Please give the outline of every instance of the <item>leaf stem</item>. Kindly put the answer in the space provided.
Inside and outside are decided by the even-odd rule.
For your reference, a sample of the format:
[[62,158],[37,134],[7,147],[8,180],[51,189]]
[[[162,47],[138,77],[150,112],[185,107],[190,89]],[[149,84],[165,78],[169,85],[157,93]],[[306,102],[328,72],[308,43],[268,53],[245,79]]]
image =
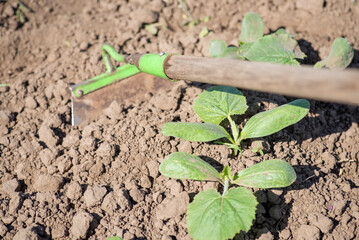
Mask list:
[[222,195],[223,197],[224,195],[228,190],[229,186],[229,182],[228,177],[226,177],[224,183],[224,189]]

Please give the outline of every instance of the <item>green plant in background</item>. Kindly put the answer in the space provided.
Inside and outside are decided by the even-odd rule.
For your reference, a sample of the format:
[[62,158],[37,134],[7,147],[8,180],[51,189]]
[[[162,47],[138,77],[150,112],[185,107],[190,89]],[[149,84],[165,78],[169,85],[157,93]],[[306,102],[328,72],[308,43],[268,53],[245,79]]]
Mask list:
[[122,238],[117,236],[114,236],[107,239],[108,240],[124,240]]
[[229,166],[225,166],[222,172],[218,173],[216,169],[195,155],[179,152],[175,152],[168,156],[160,165],[160,171],[162,175],[173,178],[206,181],[215,181],[220,182],[223,186],[223,191],[221,195],[216,189],[208,189],[197,194],[194,199],[189,205],[187,211],[187,222],[189,233],[194,240],[219,240],[232,238],[241,231],[247,232],[250,228],[255,217],[256,207],[258,203],[253,193],[249,190],[243,187],[230,187],[236,185],[254,188],[261,188],[263,189],[285,187],[290,185],[295,181],[296,177],[295,171],[287,162],[277,159],[267,160],[240,171],[233,175]]
[[[293,38],[296,36],[290,34],[283,29],[279,29],[275,33],[269,34],[264,36],[264,23],[260,16],[255,13],[251,12],[246,14],[242,22],[242,31],[240,35],[239,47],[229,46],[222,40],[213,40],[210,45],[210,57],[219,57],[264,62],[278,63],[292,65],[300,65],[296,59],[303,59],[307,56],[301,51],[297,41]],[[319,62],[314,66],[317,68],[324,67],[339,69],[343,69],[347,67],[353,59],[354,51],[346,38],[337,38],[333,44],[331,52],[327,59]]]
[[[239,90],[233,87],[219,86],[214,86],[201,93],[195,100],[193,108],[195,112],[204,123],[178,122],[170,122],[165,124],[162,129],[162,133],[166,136],[172,136],[191,141],[199,141],[208,142],[224,138],[229,140],[229,142],[217,142],[228,146],[233,149],[233,155],[236,156],[241,150],[240,144],[243,139],[256,138],[267,136],[301,120],[308,113],[310,104],[306,99],[299,99],[268,111],[259,113],[250,118],[239,133],[239,128],[232,118],[233,115],[239,115],[245,113],[248,107],[244,96]],[[227,119],[231,130],[231,134],[228,133],[225,128],[219,125],[224,119]]]
[[32,12],[33,12],[29,6],[23,2],[19,0],[18,0],[16,14],[17,20],[22,24],[26,22],[26,18],[25,13]]

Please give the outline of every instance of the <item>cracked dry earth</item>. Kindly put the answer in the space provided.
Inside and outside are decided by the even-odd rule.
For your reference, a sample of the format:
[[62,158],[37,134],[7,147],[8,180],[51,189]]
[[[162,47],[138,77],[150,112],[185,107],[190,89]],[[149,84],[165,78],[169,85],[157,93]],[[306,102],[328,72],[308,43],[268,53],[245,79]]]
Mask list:
[[[309,115],[298,123],[262,140],[266,145],[264,157],[251,152],[251,141],[244,142],[245,151],[237,159],[231,159],[225,146],[184,141],[162,136],[161,126],[168,121],[199,121],[192,109],[193,99],[210,85],[179,81],[157,93],[149,92],[135,102],[113,103],[99,119],[87,122],[75,127],[71,126],[69,85],[88,79],[104,71],[100,53],[100,46],[106,42],[112,44],[121,52],[175,52],[188,55],[207,56],[209,43],[212,39],[223,39],[229,44],[236,44],[240,33],[240,21],[248,11],[255,11],[261,15],[266,25],[266,33],[283,27],[296,36],[301,48],[308,56],[303,63],[312,64],[329,53],[332,41],[339,36],[346,36],[356,51],[351,67],[359,68],[359,4],[341,0],[315,1],[304,0],[244,1],[188,1],[189,10],[195,18],[210,16],[210,21],[191,28],[180,26],[187,19],[175,0],[131,1],[83,1],[67,0],[59,1],[30,0],[26,2],[33,11],[25,14],[29,20],[19,25],[15,11],[18,1],[0,1],[0,83],[9,83],[10,87],[0,87],[0,239],[104,239],[116,235],[127,239],[190,239],[186,225],[186,208],[195,194],[207,188],[218,188],[214,183],[170,179],[159,174],[158,168],[161,161],[172,152],[183,151],[203,157],[219,170],[228,163],[236,171],[267,159],[280,158],[291,163],[297,174],[297,181],[289,188],[268,190],[253,189],[259,203],[256,218],[250,232],[238,234],[234,239],[294,239],[353,240],[359,238],[359,178],[358,174],[359,142],[359,107],[312,101]],[[292,101],[290,97],[244,90],[250,109],[237,121],[245,120],[256,113]],[[145,31],[144,25],[157,22],[161,24],[157,36]],[[199,33],[204,26],[212,32],[207,36],[199,39]]]

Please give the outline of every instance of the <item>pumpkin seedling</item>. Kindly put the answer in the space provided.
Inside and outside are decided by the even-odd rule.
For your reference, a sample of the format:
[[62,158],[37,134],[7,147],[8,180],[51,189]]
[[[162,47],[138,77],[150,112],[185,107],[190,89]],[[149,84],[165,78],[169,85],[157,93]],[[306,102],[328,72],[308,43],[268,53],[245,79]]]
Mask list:
[[[172,136],[191,141],[200,141],[207,142],[217,140],[223,138],[228,139],[229,142],[216,142],[226,145],[233,150],[233,155],[236,156],[241,150],[240,144],[243,139],[258,138],[270,135],[282,129],[299,121],[308,113],[310,104],[306,99],[299,99],[268,111],[259,113],[250,118],[240,133],[239,128],[232,118],[233,115],[239,115],[244,113],[247,109],[246,99],[238,89],[232,87],[222,86],[214,86],[201,93],[195,100],[193,108],[195,112],[204,123],[178,122],[170,122],[165,124],[162,129],[162,133],[166,136]],[[224,119],[228,120],[231,131],[230,135],[225,128],[219,125]]]
[[[241,231],[248,232],[255,217],[256,208],[258,203],[253,193],[249,190],[245,187],[259,188],[263,189],[285,187],[290,185],[296,180],[296,174],[293,168],[286,162],[282,160],[276,159],[264,161],[241,171],[233,175],[229,166],[225,166],[222,172],[218,174],[217,170],[197,156],[191,154],[179,152],[175,152],[168,156],[160,165],[160,171],[162,175],[173,178],[206,181],[219,181],[223,186],[223,191],[221,195],[216,189],[208,189],[197,194],[187,208],[187,225],[192,238],[198,240],[222,240],[232,238]],[[233,185],[246,186],[244,187],[230,187]]]
[[[264,35],[264,25],[263,21],[259,15],[250,11],[245,16],[242,22],[242,29],[239,40],[239,47],[229,46],[222,40],[213,40],[210,44],[210,57],[216,57],[229,58],[262,62],[278,63],[283,64],[299,66],[300,64],[296,59],[304,59],[306,56],[301,50],[297,42],[294,38],[295,36],[287,32],[283,29],[279,29],[272,34]],[[318,68],[327,67],[333,69],[345,69],[352,61],[354,54],[354,50],[346,38],[337,38],[333,43],[331,52],[327,58],[315,64],[314,68]]]

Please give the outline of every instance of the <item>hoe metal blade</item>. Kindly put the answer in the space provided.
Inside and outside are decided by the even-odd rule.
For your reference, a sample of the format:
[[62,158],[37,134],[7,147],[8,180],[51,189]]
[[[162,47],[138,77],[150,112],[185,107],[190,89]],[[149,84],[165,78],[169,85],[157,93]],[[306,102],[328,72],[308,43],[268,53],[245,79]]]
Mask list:
[[130,102],[134,102],[139,99],[144,99],[144,94],[150,92],[155,93],[162,89],[170,88],[171,82],[167,80],[151,75],[144,73],[139,73],[135,75],[114,83],[78,98],[76,98],[72,93],[72,125],[76,125],[84,121],[97,119],[101,115],[102,115],[105,109],[108,108],[113,101],[120,103],[125,101]]

